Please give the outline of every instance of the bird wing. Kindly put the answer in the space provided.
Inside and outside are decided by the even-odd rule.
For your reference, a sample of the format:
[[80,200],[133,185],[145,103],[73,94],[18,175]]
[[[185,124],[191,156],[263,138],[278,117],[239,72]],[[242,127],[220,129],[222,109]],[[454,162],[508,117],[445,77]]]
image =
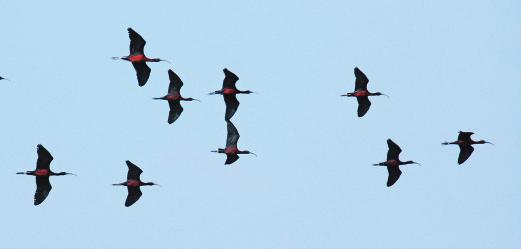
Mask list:
[[50,164],[53,159],[52,155],[40,144],[38,144],[37,147],[37,152],[38,156],[36,168],[39,169],[45,169],[49,170],[50,168]]
[[180,116],[183,111],[183,107],[181,105],[179,100],[174,100],[176,101],[168,101],[170,108],[168,119],[168,123],[171,124],[177,120]]
[[402,173],[399,167],[393,166],[387,166],[388,174],[387,187],[389,187],[393,185],[399,178]]
[[356,78],[355,85],[355,91],[358,90],[367,90],[367,85],[369,81],[369,80],[363,72],[357,67],[354,68],[354,73]]
[[138,201],[141,196],[142,196],[142,191],[141,193],[140,187],[133,187],[127,186],[128,194],[125,202],[125,206],[128,207],[132,205],[137,201]]
[[128,167],[127,180],[133,179],[131,180],[136,180],[140,181],[140,176],[143,171],[137,166],[128,160],[127,159],[126,163]]
[[183,85],[183,83],[179,76],[172,70],[168,70],[169,78],[170,82],[169,86],[168,93],[179,92],[181,88]]
[[466,132],[460,131],[458,136],[458,140],[468,142],[466,143],[470,143],[471,141],[471,135],[475,134],[472,132]]
[[49,176],[36,176],[36,184],[37,188],[34,195],[34,205],[38,205],[40,204],[46,199],[52,188],[52,187],[49,180]]
[[237,146],[237,143],[240,137],[240,135],[238,131],[234,125],[231,121],[227,120],[227,136],[226,147],[233,146]]
[[151,71],[151,70],[147,65],[145,62],[132,62],[132,66],[133,65],[136,72],[137,77],[139,86],[144,86],[147,82],[149,78]]
[[127,28],[130,40],[130,47],[129,45],[130,53],[131,55],[138,54],[144,54],[144,47],[146,43],[146,42],[142,37],[141,35],[140,35],[135,31],[131,28]]
[[461,145],[460,143],[459,148],[460,146],[460,152],[458,158],[458,164],[462,164],[463,163],[470,157],[474,150],[474,148],[470,145]]
[[225,120],[230,120],[233,116],[237,110],[240,104],[236,97],[236,94],[230,94],[226,95],[223,95],[224,100],[226,105],[225,118]]
[[390,139],[387,140],[388,147],[387,160],[399,160],[399,155],[402,151],[400,147]]
[[358,117],[362,117],[366,114],[369,109],[371,105],[371,103],[368,97],[357,97],[358,105],[358,109],[357,111]]
[[229,88],[236,89],[235,83],[239,80],[239,77],[230,71],[226,68],[224,68],[223,71],[225,75],[225,77],[223,81],[223,88]]
[[228,165],[233,163],[239,159],[239,156],[236,154],[227,154],[227,158],[225,162],[225,165]]

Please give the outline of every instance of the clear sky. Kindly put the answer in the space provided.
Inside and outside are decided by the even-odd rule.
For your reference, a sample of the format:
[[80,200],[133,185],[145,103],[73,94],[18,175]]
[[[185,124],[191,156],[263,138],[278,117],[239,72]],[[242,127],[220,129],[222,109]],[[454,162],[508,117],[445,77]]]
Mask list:
[[[1,59],[0,74],[13,81],[0,81],[0,145],[2,201],[0,216],[0,248],[88,249],[93,248],[272,249],[361,248],[413,249],[466,248],[521,248],[521,167],[517,154],[521,147],[520,115],[521,81],[521,1],[462,1],[143,1],[0,1]],[[224,66],[239,76],[238,88],[260,93],[238,97],[242,104],[233,119],[241,135],[238,147],[256,152],[260,157],[244,155],[232,166],[224,166],[225,156],[209,152],[224,145],[226,137],[223,97],[206,95],[221,87]],[[55,156],[51,169],[79,174],[52,178],[53,190],[43,204],[33,207],[34,177],[14,175],[18,171],[35,168],[37,143],[41,143]],[[128,54],[127,27],[132,27],[147,40],[146,54],[168,59],[173,63],[151,63],[152,73],[146,87],[139,88],[131,64],[109,58]],[[167,69],[174,69],[184,81],[183,95],[203,100],[184,103],[184,114],[172,125],[167,124],[168,104],[151,99],[166,94],[168,82]],[[391,95],[371,98],[373,105],[365,117],[356,118],[356,100],[338,96],[354,89],[353,67],[359,66],[370,79],[369,89]],[[400,159],[419,161],[423,166],[404,166],[402,177],[392,188],[386,188],[387,170],[370,164],[385,160],[387,138],[391,138],[404,149]],[[163,187],[143,187],[143,197],[130,208],[123,207],[127,189],[109,185],[126,179],[126,159],[143,168],[142,180],[160,183]],[[492,141],[495,145],[479,145],[464,166],[457,166],[458,146],[440,146],[441,142],[455,140],[459,130],[475,132],[474,138]]]

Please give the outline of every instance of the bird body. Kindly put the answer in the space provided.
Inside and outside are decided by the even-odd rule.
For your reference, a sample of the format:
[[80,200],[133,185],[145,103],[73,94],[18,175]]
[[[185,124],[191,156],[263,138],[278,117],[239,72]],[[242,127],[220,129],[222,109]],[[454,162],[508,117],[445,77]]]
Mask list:
[[126,186],[128,192],[127,197],[125,202],[125,206],[128,207],[132,205],[139,200],[142,195],[140,188],[140,186],[146,186],[159,185],[152,182],[143,182],[140,180],[140,176],[143,171],[137,166],[131,162],[127,160],[126,163],[128,167],[127,180],[121,183],[113,184],[115,186],[121,185],[122,186]]
[[458,156],[458,164],[463,164],[472,154],[474,150],[473,146],[471,145],[476,144],[487,144],[485,143],[491,144],[493,144],[484,140],[475,141],[470,137],[475,133],[471,132],[467,132],[459,131],[458,139],[456,141],[452,142],[445,142],[441,144],[444,145],[455,144],[459,146],[460,150],[460,152]]
[[131,28],[127,29],[129,36],[130,42],[129,49],[130,51],[128,56],[116,57],[111,57],[114,59],[119,59],[128,61],[132,62],[132,64],[135,70],[138,81],[138,86],[144,86],[147,82],[151,73],[151,69],[147,66],[146,62],[154,62],[167,61],[159,58],[148,58],[144,52],[144,48],[147,42],[138,33]]
[[219,90],[210,93],[210,95],[218,94],[222,95],[226,105],[225,118],[226,121],[230,120],[233,116],[239,107],[240,103],[237,99],[236,94],[249,94],[254,92],[247,90],[243,91],[236,88],[236,83],[239,79],[239,77],[230,71],[226,68],[224,68],[223,71],[225,75],[223,82],[222,88]]
[[52,156],[41,144],[37,144],[37,151],[38,157],[37,162],[36,169],[31,171],[19,172],[17,174],[31,175],[36,177],[36,186],[37,188],[34,195],[34,205],[38,205],[42,203],[46,199],[52,188],[52,186],[50,183],[50,176],[75,175],[71,173],[65,172],[54,172],[50,170],[50,164],[54,158]]
[[398,180],[402,173],[399,167],[400,165],[415,164],[419,164],[413,161],[404,161],[404,162],[399,159],[399,156],[402,151],[400,147],[390,139],[387,140],[388,147],[387,160],[384,162],[373,164],[375,166],[386,166],[388,171],[388,175],[387,186],[388,187],[392,186]]
[[227,158],[224,165],[228,165],[233,163],[239,159],[239,154],[252,154],[256,156],[256,154],[247,150],[242,151],[238,149],[238,148],[237,144],[240,137],[240,135],[238,131],[231,121],[227,120],[227,139],[225,149],[219,148],[217,150],[211,151],[213,152],[226,154]]
[[363,72],[357,67],[355,67],[354,72],[356,79],[354,92],[347,93],[340,96],[353,97],[357,97],[358,107],[357,113],[358,117],[364,116],[370,108],[371,104],[368,97],[371,96],[379,96],[381,95],[388,96],[384,94],[379,92],[373,93],[367,90],[367,85],[369,80]]
[[168,70],[169,78],[170,81],[167,95],[157,98],[153,99],[160,100],[167,100],[169,104],[170,109],[168,119],[168,123],[171,124],[177,120],[180,116],[184,109],[183,108],[180,103],[180,101],[200,101],[193,98],[185,98],[181,96],[180,90],[184,84],[178,75],[172,70]]

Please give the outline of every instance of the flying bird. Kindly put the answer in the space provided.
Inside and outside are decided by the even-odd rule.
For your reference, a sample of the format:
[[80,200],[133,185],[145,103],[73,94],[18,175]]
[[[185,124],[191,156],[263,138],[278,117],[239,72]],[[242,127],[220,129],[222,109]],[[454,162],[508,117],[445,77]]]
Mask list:
[[210,95],[219,94],[223,95],[224,100],[226,105],[225,118],[227,121],[231,119],[237,110],[240,104],[236,97],[236,94],[249,94],[254,92],[249,90],[243,91],[236,89],[236,83],[239,79],[239,77],[230,71],[226,68],[222,69],[225,75],[225,77],[223,81],[223,85],[221,90],[219,90],[209,93]]
[[233,163],[239,159],[238,153],[239,154],[252,154],[256,156],[256,154],[247,150],[242,151],[238,149],[237,144],[240,137],[240,135],[238,131],[234,125],[231,121],[227,120],[227,136],[226,145],[225,149],[219,148],[218,149],[210,152],[222,153],[226,154],[227,158],[224,165],[228,165]]
[[113,184],[111,185],[117,186],[121,185],[123,186],[127,186],[128,194],[125,202],[125,206],[128,207],[134,204],[142,195],[140,188],[140,186],[146,186],[159,185],[152,182],[143,182],[140,180],[140,176],[143,171],[137,166],[131,162],[127,160],[126,163],[128,167],[127,180],[121,183]]
[[50,176],[75,175],[71,173],[65,172],[60,172],[56,173],[50,170],[50,164],[53,159],[52,155],[40,144],[37,144],[37,151],[38,157],[36,165],[36,170],[33,171],[19,172],[17,174],[31,175],[36,177],[36,184],[37,188],[34,195],[34,205],[38,205],[42,203],[46,199],[50,192],[52,188],[50,181]]
[[403,162],[399,160],[399,155],[402,151],[400,147],[390,139],[387,140],[388,148],[387,157],[387,161],[375,164],[372,165],[377,166],[387,166],[388,174],[387,187],[392,186],[399,178],[402,173],[399,167],[400,165],[415,164],[420,164],[413,161],[407,161]]
[[157,58],[148,58],[144,53],[144,49],[146,42],[138,33],[131,28],[127,28],[130,40],[130,53],[128,56],[116,57],[111,58],[117,60],[119,59],[129,61],[131,62],[136,72],[137,77],[139,86],[144,86],[147,82],[149,78],[151,70],[147,65],[146,62],[153,62],[168,61],[163,59]]
[[180,91],[183,83],[179,76],[174,72],[172,70],[168,70],[169,79],[170,81],[168,90],[168,94],[162,97],[153,98],[159,100],[167,100],[169,104],[170,108],[168,119],[168,123],[171,124],[177,120],[183,111],[183,107],[181,106],[180,101],[200,101],[193,98],[186,98],[182,97]]
[[363,72],[357,67],[354,67],[354,73],[356,78],[355,85],[355,91],[353,92],[341,95],[341,96],[352,97],[356,97],[358,102],[358,109],[357,111],[358,117],[362,117],[366,114],[372,104],[369,100],[368,96],[378,96],[383,95],[389,97],[381,92],[372,93],[368,91],[367,86],[369,80]]
[[474,141],[471,139],[471,135],[475,134],[472,132],[467,132],[459,131],[459,133],[457,141],[451,142],[445,142],[441,144],[444,145],[455,144],[459,145],[460,151],[458,158],[458,164],[462,164],[463,163],[470,157],[474,150],[475,149],[471,146],[474,144],[493,144],[490,142],[488,142],[484,140]]

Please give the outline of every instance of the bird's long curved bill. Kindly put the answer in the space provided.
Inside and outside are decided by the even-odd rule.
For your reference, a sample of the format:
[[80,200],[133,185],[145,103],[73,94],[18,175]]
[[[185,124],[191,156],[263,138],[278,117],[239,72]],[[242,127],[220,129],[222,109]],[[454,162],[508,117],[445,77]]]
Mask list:
[[154,186],[164,187],[162,185],[155,183]]
[[495,145],[493,143],[489,142],[484,142],[488,144]]
[[420,166],[422,166],[422,164],[416,162],[413,164],[416,164]]
[[166,63],[173,64],[169,61],[164,59],[160,59],[160,61],[161,61],[168,62]]
[[387,95],[382,93],[382,95],[388,97],[386,98],[391,98]]
[[195,98],[192,100],[196,101],[201,102],[199,99],[195,99]]
[[257,157],[257,154],[256,154],[252,152],[249,153],[252,154],[256,157]]
[[77,176],[76,174],[72,173],[66,173],[66,175],[70,175]]

